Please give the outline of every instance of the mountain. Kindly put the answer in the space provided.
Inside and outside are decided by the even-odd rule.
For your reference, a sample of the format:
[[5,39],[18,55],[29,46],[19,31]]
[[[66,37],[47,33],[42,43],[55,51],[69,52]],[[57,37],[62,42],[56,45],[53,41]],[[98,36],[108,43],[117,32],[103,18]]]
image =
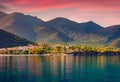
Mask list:
[[110,46],[113,46],[120,47],[120,25],[112,25],[114,26],[110,26],[106,28],[107,34],[108,39],[107,40],[106,42],[110,44]]
[[40,19],[36,18],[38,17],[34,17],[27,15],[25,15],[21,13],[10,13],[12,14],[8,14],[3,17],[1,17],[0,21],[0,25],[1,29],[5,30],[6,31],[13,33],[17,35],[25,38],[31,41],[36,42],[44,42],[42,43],[49,42],[65,42],[72,41],[74,40],[63,33],[59,32],[58,30],[54,28],[49,28],[52,26],[47,25],[45,22]]
[[64,33],[75,40],[78,41],[83,40],[81,41],[86,40],[92,40],[92,41],[100,39],[104,37],[105,33],[104,32],[104,28],[97,24],[91,21],[83,23],[77,23],[68,19],[59,17],[52,20],[48,21],[47,20],[47,24],[51,25],[55,28],[59,30],[60,32]]
[[59,31],[55,28],[45,23],[44,25],[41,25],[35,29],[35,31],[37,34],[37,42],[50,43],[59,43],[68,42],[75,41],[73,39],[69,37],[65,34]]
[[113,26],[107,27],[106,30],[108,33],[107,32],[108,36],[108,42],[109,42],[115,39],[120,38],[120,25],[115,25]]
[[1,29],[2,29],[15,34],[17,35],[25,38],[32,41],[36,41],[36,34],[34,30],[34,28],[38,26],[42,23],[44,22],[42,21],[41,20],[36,18],[37,17],[28,16],[30,15],[25,15],[21,13],[11,13],[13,14],[9,14],[3,17],[1,17],[0,21],[0,25]]
[[30,44],[34,44],[34,43],[22,38],[8,32],[1,30],[0,31],[0,48],[14,47],[19,46],[25,46]]
[[7,15],[7,14],[1,11],[0,12],[0,17],[2,17],[6,15]]
[[120,48],[120,38],[118,38],[116,39],[111,41],[109,44],[111,47],[116,47]]
[[54,19],[47,21],[46,22],[36,17],[31,16],[16,12],[15,13],[7,14],[3,12],[0,12],[0,29],[2,29],[9,32],[19,36],[27,39],[28,40],[35,42],[46,43],[64,43],[68,42],[81,43],[87,43],[85,44],[92,43],[96,44],[98,43],[106,45],[110,45],[114,43],[114,47],[115,46],[119,44],[120,32],[120,25],[116,25],[108,27],[103,27],[96,23],[92,21],[90,21],[82,23],[78,23],[73,21],[66,18],[58,17]]

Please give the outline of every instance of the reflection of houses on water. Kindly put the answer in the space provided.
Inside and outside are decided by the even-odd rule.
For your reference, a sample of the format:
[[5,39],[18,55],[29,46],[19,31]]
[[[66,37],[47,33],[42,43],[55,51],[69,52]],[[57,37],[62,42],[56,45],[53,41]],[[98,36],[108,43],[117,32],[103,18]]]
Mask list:
[[104,67],[106,64],[106,58],[108,57],[104,56],[98,56],[97,59],[97,66],[103,68],[104,68]]

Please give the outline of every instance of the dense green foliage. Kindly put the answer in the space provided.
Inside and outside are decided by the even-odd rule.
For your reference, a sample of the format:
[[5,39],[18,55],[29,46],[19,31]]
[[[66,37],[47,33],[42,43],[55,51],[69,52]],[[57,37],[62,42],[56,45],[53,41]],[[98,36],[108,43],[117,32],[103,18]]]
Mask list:
[[42,44],[34,48],[29,48],[29,46],[27,50],[22,49],[24,50],[18,49],[16,47],[16,50],[10,50],[6,48],[5,50],[1,51],[0,52],[2,54],[52,54],[50,53],[55,54],[69,54],[70,52],[70,54],[74,52],[90,53],[93,52],[100,53],[104,53],[108,52],[115,53],[117,52],[120,53],[120,48],[111,47],[99,46],[100,47],[96,46],[92,46],[80,45],[72,45],[58,44],[54,45],[56,44]]

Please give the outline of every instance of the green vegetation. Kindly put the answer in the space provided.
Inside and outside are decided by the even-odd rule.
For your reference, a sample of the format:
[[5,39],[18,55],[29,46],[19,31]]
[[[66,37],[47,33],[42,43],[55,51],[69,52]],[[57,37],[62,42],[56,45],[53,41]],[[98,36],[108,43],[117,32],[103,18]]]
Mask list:
[[27,46],[27,47],[26,51],[25,49],[21,49],[21,47],[19,50],[19,47],[13,48],[15,49],[9,48],[10,49],[5,48],[4,50],[0,50],[0,54],[51,54],[49,53],[56,54],[67,54],[71,53],[70,54],[74,52],[80,52],[84,53],[84,54],[93,52],[96,53],[120,53],[120,48],[111,47],[103,46],[88,45],[78,45],[64,44],[41,44],[37,46],[34,46],[30,47],[32,46]]

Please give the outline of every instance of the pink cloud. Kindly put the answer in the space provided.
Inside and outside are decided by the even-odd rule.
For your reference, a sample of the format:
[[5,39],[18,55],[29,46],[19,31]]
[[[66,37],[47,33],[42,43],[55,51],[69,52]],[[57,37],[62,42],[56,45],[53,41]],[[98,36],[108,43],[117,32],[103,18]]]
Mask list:
[[11,5],[17,9],[19,11],[28,12],[37,11],[46,10],[53,9],[68,8],[76,8],[81,10],[82,9],[87,11],[88,10],[92,11],[90,10],[96,11],[98,10],[103,11],[107,11],[114,10],[118,11],[118,8],[120,8],[120,1],[118,0],[3,0],[2,3]]

